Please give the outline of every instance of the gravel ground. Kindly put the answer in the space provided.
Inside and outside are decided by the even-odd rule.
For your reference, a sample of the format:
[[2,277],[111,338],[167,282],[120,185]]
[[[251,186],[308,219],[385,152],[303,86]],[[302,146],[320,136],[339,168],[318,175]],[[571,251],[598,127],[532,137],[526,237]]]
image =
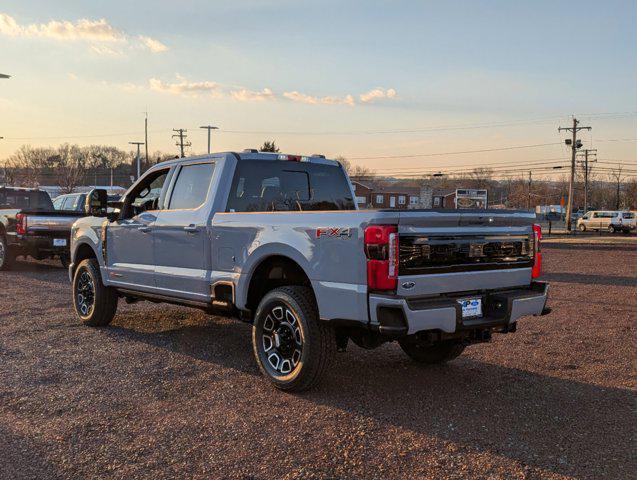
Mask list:
[[19,262],[17,271],[0,273],[0,479],[39,478],[431,478],[636,478],[635,435],[637,430],[635,364],[637,301],[637,244],[622,245],[545,245],[546,280],[551,281],[551,316],[521,320],[517,334],[497,335],[492,343],[469,347],[463,356],[448,365],[424,368],[411,364],[394,343],[370,352],[351,346],[339,356],[322,388],[296,396],[275,391],[259,374],[251,355],[249,326],[178,307],[147,304],[121,305],[112,327],[95,329],[79,326],[70,308],[70,289],[63,270],[54,263]]

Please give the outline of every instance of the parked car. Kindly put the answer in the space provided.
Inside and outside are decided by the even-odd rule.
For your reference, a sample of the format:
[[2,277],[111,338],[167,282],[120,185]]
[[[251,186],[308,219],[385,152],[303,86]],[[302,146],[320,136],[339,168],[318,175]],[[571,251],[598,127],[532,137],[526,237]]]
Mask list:
[[[84,193],[77,193],[58,195],[53,201],[53,205],[56,210],[71,211],[84,213],[87,194],[86,192]],[[108,195],[108,202],[115,202],[120,199],[120,195]]]
[[611,223],[612,231],[622,231],[625,233],[629,233],[633,231],[637,228],[637,223],[635,213],[628,211],[619,211],[616,216],[611,219]]
[[59,256],[63,266],[67,267],[69,263],[69,241],[71,225],[85,213],[81,212],[56,211],[48,194],[42,190],[8,187],[0,187],[0,270],[6,270],[11,268],[16,256],[30,256],[38,260]]
[[622,231],[627,234],[636,229],[635,220],[635,214],[628,211],[590,211],[577,221],[577,226],[580,231],[594,230],[596,231],[605,230],[611,233]]
[[520,317],[547,314],[547,283],[536,281],[541,272],[540,227],[533,224],[535,213],[524,211],[357,210],[351,185],[340,163],[317,156],[308,157],[248,151],[172,160],[153,166],[126,193],[116,212],[106,213],[107,199],[105,190],[92,190],[87,206],[100,215],[81,219],[74,223],[71,240],[72,262],[69,268],[73,305],[81,322],[95,327],[109,324],[115,315],[119,297],[131,303],[144,300],[192,306],[210,313],[238,317],[252,324],[253,353],[260,370],[281,390],[303,390],[317,383],[336,349],[344,350],[350,340],[366,349],[396,340],[407,355],[420,363],[441,363],[459,356],[468,344],[489,341],[492,333],[515,332]]

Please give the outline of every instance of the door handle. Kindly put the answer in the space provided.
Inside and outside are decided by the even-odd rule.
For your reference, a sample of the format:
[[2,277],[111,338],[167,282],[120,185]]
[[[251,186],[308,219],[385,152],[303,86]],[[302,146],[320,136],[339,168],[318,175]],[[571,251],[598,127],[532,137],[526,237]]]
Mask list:
[[138,231],[142,232],[143,233],[149,233],[151,231],[151,227],[147,226],[140,226],[139,228],[138,226]]
[[184,229],[187,233],[197,233],[198,231],[198,227],[194,224],[190,224],[192,225],[185,226]]

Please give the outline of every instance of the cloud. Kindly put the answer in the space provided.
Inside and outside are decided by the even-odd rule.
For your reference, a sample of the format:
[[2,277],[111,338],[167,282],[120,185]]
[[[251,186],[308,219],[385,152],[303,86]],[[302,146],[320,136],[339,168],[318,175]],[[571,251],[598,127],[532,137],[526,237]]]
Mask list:
[[39,38],[70,42],[77,41],[88,42],[92,51],[101,55],[109,55],[121,53],[103,44],[133,45],[137,43],[155,53],[166,51],[168,47],[159,41],[150,37],[140,35],[134,38],[110,25],[105,18],[95,20],[85,19],[80,19],[74,22],[66,20],[51,20],[47,23],[20,24],[12,17],[5,13],[0,13],[0,34],[12,37],[33,38]]
[[222,96],[222,86],[215,82],[207,81],[193,82],[189,81],[185,78],[178,75],[177,78],[178,81],[173,83],[165,82],[159,79],[153,78],[149,79],[149,86],[151,90],[158,92],[189,97],[197,97],[201,94],[207,94],[214,97],[218,97]]
[[297,91],[293,91],[289,92],[284,92],[282,96],[294,102],[316,105],[322,104],[327,105],[345,105],[354,106],[354,99],[352,95],[347,95],[343,97],[331,96],[320,97],[308,95]]
[[392,88],[388,89],[384,89],[379,87],[371,90],[365,93],[359,95],[359,98],[362,103],[371,103],[377,100],[386,99],[394,99],[397,94],[396,90]]
[[116,56],[121,55],[121,51],[112,48],[106,45],[90,45],[90,51],[100,56]]
[[243,89],[232,91],[230,92],[230,96],[234,99],[238,101],[247,102],[258,101],[274,100],[276,97],[272,90],[267,87],[260,91],[254,91],[243,88]]
[[138,38],[141,43],[153,53],[159,53],[167,51],[168,47],[166,45],[159,41],[150,37],[139,35]]
[[34,24],[22,25],[18,24],[14,18],[6,14],[2,13],[0,16],[0,33],[10,36],[17,37],[37,37],[50,38],[58,40],[83,40],[103,42],[115,42],[125,40],[125,35],[107,23],[106,19],[93,20],[81,19],[74,23],[70,21],[58,21],[52,20],[44,24]]

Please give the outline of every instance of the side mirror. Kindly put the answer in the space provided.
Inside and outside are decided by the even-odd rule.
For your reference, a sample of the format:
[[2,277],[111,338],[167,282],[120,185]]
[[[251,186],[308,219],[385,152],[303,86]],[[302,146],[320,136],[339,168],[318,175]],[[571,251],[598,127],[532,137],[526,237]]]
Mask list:
[[84,207],[84,211],[87,216],[91,216],[102,217],[106,216],[107,212],[108,204],[108,198],[107,191],[103,189],[93,189],[87,194]]

